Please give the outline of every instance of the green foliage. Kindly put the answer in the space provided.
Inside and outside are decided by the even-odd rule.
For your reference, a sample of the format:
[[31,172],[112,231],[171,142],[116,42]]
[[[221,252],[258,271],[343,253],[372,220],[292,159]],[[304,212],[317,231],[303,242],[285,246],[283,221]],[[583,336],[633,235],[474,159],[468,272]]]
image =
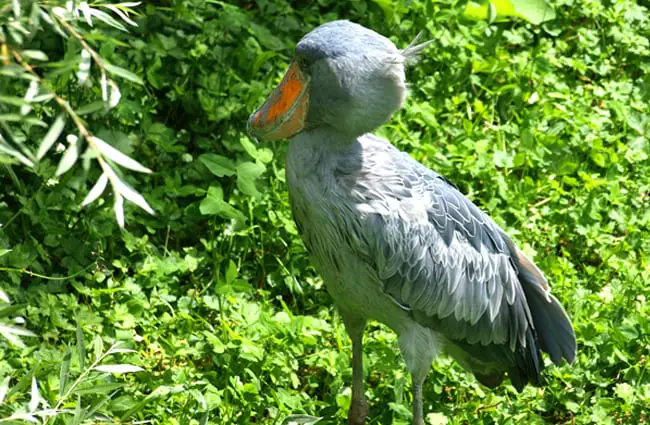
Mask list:
[[[346,17],[389,36],[402,47],[424,29],[435,41],[409,73],[412,91],[405,108],[378,132],[448,178],[503,226],[541,267],[574,320],[580,348],[576,365],[547,369],[548,387],[516,393],[508,384],[489,392],[447,358],[437,360],[425,386],[425,406],[430,424],[499,423],[639,424],[648,420],[650,400],[650,309],[649,305],[650,169],[648,163],[650,124],[650,19],[647,6],[633,1],[559,0],[552,4],[557,18],[538,27],[522,21],[501,23],[471,22],[463,15],[466,3],[422,1],[317,2],[168,0],[133,6],[126,19],[103,3],[88,5],[107,14],[87,18],[84,3],[76,3],[80,16],[70,15],[65,2],[22,2],[0,0],[0,150],[0,330],[0,374],[0,420],[28,410],[36,390],[41,400],[38,408],[53,409],[77,378],[86,375],[58,408],[70,411],[47,418],[49,423],[92,423],[101,415],[121,424],[142,421],[177,424],[316,423],[343,423],[350,400],[349,340],[301,245],[288,208],[284,178],[284,142],[256,146],[246,135],[246,119],[280,78],[300,37],[319,23]],[[366,382],[372,423],[409,423],[410,383],[391,331],[375,323],[366,335]],[[145,371],[121,375],[87,367],[118,341],[138,353],[116,353],[110,363],[136,365]],[[156,211],[151,216],[129,203],[123,205],[126,230],[121,230],[113,215],[120,196]],[[114,196],[99,196],[110,182]]]

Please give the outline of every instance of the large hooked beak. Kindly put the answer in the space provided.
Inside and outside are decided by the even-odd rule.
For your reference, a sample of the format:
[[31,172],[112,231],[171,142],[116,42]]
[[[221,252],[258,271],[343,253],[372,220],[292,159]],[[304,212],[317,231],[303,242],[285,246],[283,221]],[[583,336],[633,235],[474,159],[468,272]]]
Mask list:
[[302,72],[298,64],[293,61],[278,87],[273,91],[262,107],[250,116],[248,122],[248,131],[251,136],[262,141],[270,141],[289,138],[303,130],[308,110],[309,102],[308,90],[309,82],[309,77]]

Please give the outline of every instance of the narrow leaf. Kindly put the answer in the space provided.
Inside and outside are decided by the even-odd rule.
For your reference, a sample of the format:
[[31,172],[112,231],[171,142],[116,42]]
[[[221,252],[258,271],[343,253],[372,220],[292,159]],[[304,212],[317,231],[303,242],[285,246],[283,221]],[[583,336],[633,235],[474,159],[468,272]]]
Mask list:
[[104,22],[109,25],[121,30],[122,31],[127,32],[127,29],[120,23],[112,17],[106,13],[102,11],[95,9],[91,9],[90,12],[93,16]]
[[132,349],[120,348],[112,348],[114,349],[110,349],[109,352],[110,354],[123,353],[137,353],[137,351]]
[[40,394],[37,381],[35,377],[32,377],[31,392],[30,390],[31,398],[29,404],[29,412],[35,412],[38,407],[40,400]]
[[2,405],[8,391],[10,380],[10,376],[6,376],[8,377],[5,377],[0,385],[0,405]]
[[93,27],[91,9],[88,4],[87,2],[80,2],[78,8],[80,10],[81,10],[84,17],[89,26]]
[[78,158],[78,150],[76,142],[74,143],[70,143],[63,155],[55,173],[57,177],[63,174],[71,169],[76,162]]
[[121,195],[128,200],[134,203],[149,213],[154,215],[154,212],[146,201],[143,196],[121,180],[117,175],[112,172],[108,176],[115,191]]
[[101,110],[105,108],[105,102],[101,100],[98,100],[91,103],[85,105],[81,107],[76,111],[79,116],[84,115]]
[[64,355],[62,365],[61,363],[59,378],[60,379],[59,384],[59,400],[65,392],[67,384],[68,375],[70,367],[72,354],[70,347],[68,347]]
[[0,143],[0,153],[4,152],[5,153],[11,156],[12,156],[25,165],[32,167],[34,166],[34,163],[20,152],[7,145]]
[[114,196],[115,196],[114,205],[114,210],[116,217],[116,219],[120,228],[124,228],[124,224],[125,224],[124,220],[123,199],[123,198],[119,193],[115,193]]
[[102,194],[105,189],[107,185],[108,180],[108,176],[104,173],[103,173],[92,188],[84,199],[81,205],[82,207],[87,205],[93,202]]
[[76,332],[76,345],[79,363],[79,365],[82,370],[85,369],[86,354],[85,343],[83,332],[79,323],[77,321]]
[[10,304],[11,300],[10,299],[4,290],[0,289],[0,300],[8,304]]
[[7,254],[13,250],[9,249],[0,249],[0,257],[1,257]]
[[105,63],[104,66],[107,71],[118,76],[138,84],[143,85],[144,83],[142,79],[137,75],[132,72],[121,67]]
[[48,61],[49,59],[47,55],[43,52],[39,50],[23,50],[22,52],[23,56],[27,57],[31,59],[43,61]]
[[56,141],[60,135],[65,125],[65,116],[61,113],[55,120],[40,144],[37,154],[37,160],[42,159],[45,154],[46,154]]
[[77,77],[79,84],[85,84],[88,79],[90,74],[91,62],[91,55],[89,51],[85,49],[81,50],[79,66],[77,73]]
[[111,373],[118,373],[116,374],[125,373],[132,373],[137,372],[144,371],[144,369],[138,366],[127,364],[116,364],[114,365],[104,365],[95,367],[94,369],[100,372]]
[[13,96],[4,96],[0,95],[0,103],[4,103],[13,105],[18,106],[22,106],[30,104],[22,98]]
[[116,14],[124,21],[129,24],[136,27],[139,25],[129,18],[129,16],[125,12],[121,10],[115,5],[101,5],[108,8],[114,12]]
[[107,103],[108,99],[108,90],[107,86],[108,84],[106,74],[107,73],[103,72],[101,74],[100,82],[100,86],[102,94],[102,101]]
[[25,95],[24,100],[27,104],[21,106],[20,113],[24,116],[28,114],[32,110],[32,106],[29,104],[35,97],[38,93],[39,89],[39,85],[37,81],[32,81]]
[[124,154],[112,146],[100,139],[93,136],[90,141],[96,147],[98,151],[109,159],[121,166],[132,170],[144,173],[152,173],[150,169],[145,167],[138,162]]
[[110,93],[109,98],[109,106],[110,108],[114,108],[119,102],[121,98],[121,93],[118,86],[117,85],[113,80],[109,80]]
[[12,326],[4,324],[0,324],[0,333],[2,333],[6,336],[7,334],[12,335],[31,337],[35,337],[38,336],[34,333],[26,329]]

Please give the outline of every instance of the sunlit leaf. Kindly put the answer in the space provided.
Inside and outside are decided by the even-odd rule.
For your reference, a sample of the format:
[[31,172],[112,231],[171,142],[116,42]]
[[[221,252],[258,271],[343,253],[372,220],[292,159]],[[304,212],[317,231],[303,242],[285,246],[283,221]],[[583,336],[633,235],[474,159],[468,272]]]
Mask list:
[[472,1],[468,1],[466,5],[463,13],[466,17],[479,20],[486,19],[491,22],[507,20],[508,18],[517,17],[524,19],[536,25],[549,20],[555,19],[555,11],[543,0],[493,0],[488,2],[482,3]]
[[0,323],[0,333],[4,334],[4,335],[8,334],[13,335],[29,337],[36,337],[37,335],[30,331],[26,329],[16,327]]
[[21,9],[20,0],[12,0],[12,3],[14,15],[17,19],[18,18],[21,16]]
[[116,14],[124,21],[129,24],[133,26],[137,26],[137,23],[130,19],[128,15],[117,6],[119,5],[101,5],[104,7],[108,8]]
[[115,197],[114,202],[114,212],[116,217],[116,221],[117,221],[120,228],[124,228],[125,221],[124,221],[123,198],[119,193],[115,193],[114,196]]
[[110,108],[113,108],[119,104],[121,97],[121,93],[118,86],[113,80],[109,80],[109,83],[110,91],[108,103]]
[[22,55],[31,59],[43,61],[48,61],[49,59],[47,55],[43,52],[39,50],[22,50]]
[[80,60],[77,73],[77,79],[79,84],[83,85],[88,81],[90,73],[91,63],[91,55],[89,51],[85,49],[81,49]]
[[68,147],[65,151],[60,161],[55,174],[57,177],[69,171],[76,162],[79,156],[77,143],[76,139],[70,139],[75,141],[70,143]]
[[37,409],[41,399],[37,381],[35,377],[32,377],[31,385],[30,398],[29,407],[28,405],[29,412],[33,412]]
[[0,385],[0,405],[2,405],[8,391],[11,377],[10,376],[6,376],[2,381]]
[[78,8],[82,13],[83,14],[85,19],[89,26],[93,27],[91,9],[88,4],[88,3],[83,1],[79,3]]
[[121,195],[128,200],[134,203],[146,211],[150,214],[154,214],[154,212],[146,201],[143,196],[121,180],[112,170],[105,170],[110,181],[115,191]]
[[30,84],[28,89],[24,97],[25,104],[20,108],[21,115],[25,116],[32,110],[32,106],[30,104],[35,97],[38,93],[39,89],[39,83],[33,80]]
[[41,142],[36,157],[37,161],[38,160],[42,159],[58,139],[65,125],[65,116],[61,113],[55,120],[50,127],[50,128]]
[[112,365],[104,365],[96,366],[94,369],[101,372],[121,374],[122,373],[131,373],[143,371],[144,369],[138,366],[127,364],[116,364]]
[[108,177],[104,172],[99,178],[93,187],[84,199],[82,203],[82,207],[87,205],[93,202],[102,194],[105,189],[107,185]]
[[9,146],[3,143],[0,134],[0,153],[4,152],[5,153],[15,158],[19,161],[25,165],[29,167],[33,167],[34,165],[33,161],[32,161],[20,152]]
[[132,170],[144,173],[152,173],[150,169],[145,167],[135,160],[129,157],[102,140],[96,137],[92,137],[90,141],[102,155],[121,166]]
[[104,12],[96,9],[91,8],[89,12],[91,15],[111,26],[125,32],[128,30],[120,23],[112,17]]
[[6,303],[10,303],[11,302],[9,297],[4,290],[0,289],[0,301],[2,301]]

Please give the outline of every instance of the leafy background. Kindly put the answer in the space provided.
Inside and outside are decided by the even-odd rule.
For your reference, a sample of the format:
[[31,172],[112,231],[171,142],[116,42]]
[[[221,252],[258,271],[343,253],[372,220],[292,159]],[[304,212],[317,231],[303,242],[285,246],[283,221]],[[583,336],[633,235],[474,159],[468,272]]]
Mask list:
[[[367,25],[405,47],[421,29],[435,41],[408,74],[411,93],[405,108],[377,132],[448,178],[496,220],[542,268],[574,321],[580,346],[576,365],[547,369],[548,387],[516,393],[508,384],[490,392],[445,357],[436,362],[425,384],[425,406],[430,424],[518,423],[645,424],[650,413],[650,309],[649,305],[650,167],[648,163],[650,124],[650,4],[641,0],[554,0],[555,19],[536,26],[521,20],[502,22],[467,20],[463,1],[235,1],[171,0],[134,5],[136,27],[104,7],[112,19],[63,18],[80,37],[73,37],[52,11],[57,2],[0,1],[1,54],[0,95],[0,257],[0,422],[94,423],[103,418],[114,423],[224,424],[281,423],[291,413],[325,417],[321,423],[343,423],[350,400],[349,340],[315,271],[310,266],[289,213],[284,177],[284,142],[256,146],[245,134],[245,120],[279,80],[300,37],[320,23],[343,17]],[[366,336],[365,367],[371,423],[407,424],[410,419],[409,381],[392,333],[375,322]],[[69,118],[40,162],[30,160],[62,111],[45,86],[69,103],[89,132],[154,172],[138,173],[96,148]],[[128,202],[124,206],[126,229],[120,230],[109,190],[86,208],[80,205],[102,173],[100,157],[116,170],[115,178],[141,193],[155,216]],[[24,101],[31,82],[25,63],[44,81],[44,99]],[[101,67],[84,52],[82,40],[114,71],[105,70],[120,92],[102,82]],[[71,145],[68,134],[79,138],[75,157],[66,173],[56,171]],[[38,11],[50,12],[50,24]],[[22,65],[13,52],[22,52]]]

